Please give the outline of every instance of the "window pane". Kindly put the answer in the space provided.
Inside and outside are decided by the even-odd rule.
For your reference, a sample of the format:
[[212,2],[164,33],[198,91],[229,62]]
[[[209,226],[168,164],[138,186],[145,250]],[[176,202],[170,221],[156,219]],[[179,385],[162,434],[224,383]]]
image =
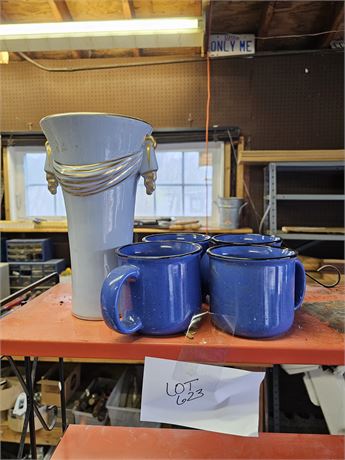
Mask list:
[[[206,216],[206,186],[184,186],[184,216]],[[207,189],[207,195],[208,199],[207,206],[207,212],[209,217],[212,213],[212,188],[210,185]]]
[[[155,216],[154,207],[154,195],[147,195],[146,190],[144,185],[139,183],[137,188],[136,201],[135,212],[135,216],[146,217],[151,217]],[[142,180],[139,181],[142,182]]]
[[178,184],[182,183],[182,152],[161,152],[157,151],[156,154],[159,167],[157,174],[157,184]]
[[50,194],[48,190],[46,185],[38,186],[31,185],[26,188],[26,216],[54,216],[54,196]]
[[56,216],[66,216],[66,212],[65,207],[61,186],[60,185],[57,189],[57,194],[55,195],[56,205]]
[[42,184],[42,185],[46,183],[44,167],[46,155],[45,153],[26,153],[24,163],[26,178],[26,185],[37,184]]
[[[185,184],[205,184],[206,171],[208,180],[212,180],[212,166],[200,165],[200,154],[202,153],[196,152],[184,152],[184,180]],[[211,153],[208,154],[211,161],[211,157],[212,159]]]
[[182,197],[182,186],[170,186],[158,185],[156,191],[156,201],[157,205],[156,214],[158,216],[164,216],[168,217],[173,216],[179,216],[183,215],[183,211],[182,204],[183,206]]

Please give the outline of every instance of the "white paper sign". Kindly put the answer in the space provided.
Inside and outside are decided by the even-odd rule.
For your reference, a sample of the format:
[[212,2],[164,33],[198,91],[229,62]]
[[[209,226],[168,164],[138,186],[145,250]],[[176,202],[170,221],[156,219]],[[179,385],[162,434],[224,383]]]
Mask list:
[[210,57],[216,57],[234,55],[247,55],[255,53],[255,35],[251,34],[242,35],[228,34],[211,34],[209,41],[208,53]]
[[251,372],[230,368],[146,357],[144,371],[141,411],[141,421],[168,423],[216,432],[246,436],[258,436],[259,402],[259,386],[265,376],[265,372]]

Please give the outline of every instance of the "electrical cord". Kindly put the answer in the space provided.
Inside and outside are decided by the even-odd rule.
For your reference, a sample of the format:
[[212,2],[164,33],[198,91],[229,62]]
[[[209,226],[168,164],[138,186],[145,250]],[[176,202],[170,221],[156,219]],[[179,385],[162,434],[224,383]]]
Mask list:
[[264,213],[260,222],[259,227],[259,232],[261,235],[262,231],[262,228],[264,224],[264,222],[271,208],[271,204],[269,204]]
[[279,39],[290,38],[300,38],[318,36],[326,34],[344,32],[344,29],[341,29],[337,30],[329,30],[320,32],[303,34],[297,34],[269,36],[262,36],[264,37],[257,36],[254,38],[261,40]]
[[[182,63],[199,62],[205,63],[206,59],[202,57],[188,58],[183,58],[170,60],[152,61],[146,62],[144,61],[140,62],[116,64],[106,64],[93,66],[61,67],[48,67],[39,63],[23,52],[17,51],[16,53],[25,60],[41,70],[51,72],[76,72],[81,71],[104,70],[124,68],[139,67],[158,65],[178,64]],[[306,34],[297,34],[262,37],[254,37],[258,40],[268,40],[288,38],[299,38],[316,36],[333,33],[339,33],[344,32],[343,28],[338,30],[329,30],[321,32]],[[263,56],[270,55],[270,53],[262,53],[260,54],[256,54],[256,56],[262,55]],[[280,52],[274,52],[275,56]],[[233,59],[235,57],[229,56]],[[222,59],[221,57],[216,59]]]

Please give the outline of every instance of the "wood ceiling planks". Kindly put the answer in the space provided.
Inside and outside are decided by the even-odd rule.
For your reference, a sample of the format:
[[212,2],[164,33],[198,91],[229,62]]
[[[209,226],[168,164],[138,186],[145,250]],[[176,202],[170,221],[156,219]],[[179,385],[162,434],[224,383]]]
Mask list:
[[139,0],[133,0],[133,3],[136,15],[137,18],[160,17],[194,16],[201,16],[201,0]]
[[124,19],[123,13],[122,0],[111,0],[113,1],[105,0],[65,0],[73,17],[75,21],[92,20],[109,20]]
[[256,33],[258,29],[262,12],[266,2],[258,1],[217,1],[212,3],[212,14],[211,29],[212,33],[228,33],[226,32],[235,33]]
[[28,22],[26,23],[35,22],[53,22],[56,20],[53,12],[47,0],[0,0],[1,10],[1,14],[6,18],[6,22],[14,22],[21,23]]
[[[343,30],[343,1],[250,1],[212,0],[211,33],[253,33],[259,36],[267,37],[283,35],[316,33],[334,28]],[[0,0],[2,13],[0,17],[3,22],[40,22],[68,20],[105,20],[137,18],[187,16],[201,16],[203,1],[198,0],[38,0]],[[342,33],[311,37],[257,40],[257,50],[262,51],[328,48],[331,40],[344,38]],[[144,56],[200,54],[200,48],[172,49],[156,50],[97,50],[56,53],[55,57],[107,57]],[[33,58],[55,58],[53,52],[31,53]]]

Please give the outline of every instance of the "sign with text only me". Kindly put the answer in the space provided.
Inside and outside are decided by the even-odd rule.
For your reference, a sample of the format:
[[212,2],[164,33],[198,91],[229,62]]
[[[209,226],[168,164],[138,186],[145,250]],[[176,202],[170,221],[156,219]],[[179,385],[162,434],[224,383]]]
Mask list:
[[255,35],[251,34],[242,35],[230,34],[211,34],[209,42],[208,53],[210,57],[218,57],[234,55],[234,56],[255,54]]

